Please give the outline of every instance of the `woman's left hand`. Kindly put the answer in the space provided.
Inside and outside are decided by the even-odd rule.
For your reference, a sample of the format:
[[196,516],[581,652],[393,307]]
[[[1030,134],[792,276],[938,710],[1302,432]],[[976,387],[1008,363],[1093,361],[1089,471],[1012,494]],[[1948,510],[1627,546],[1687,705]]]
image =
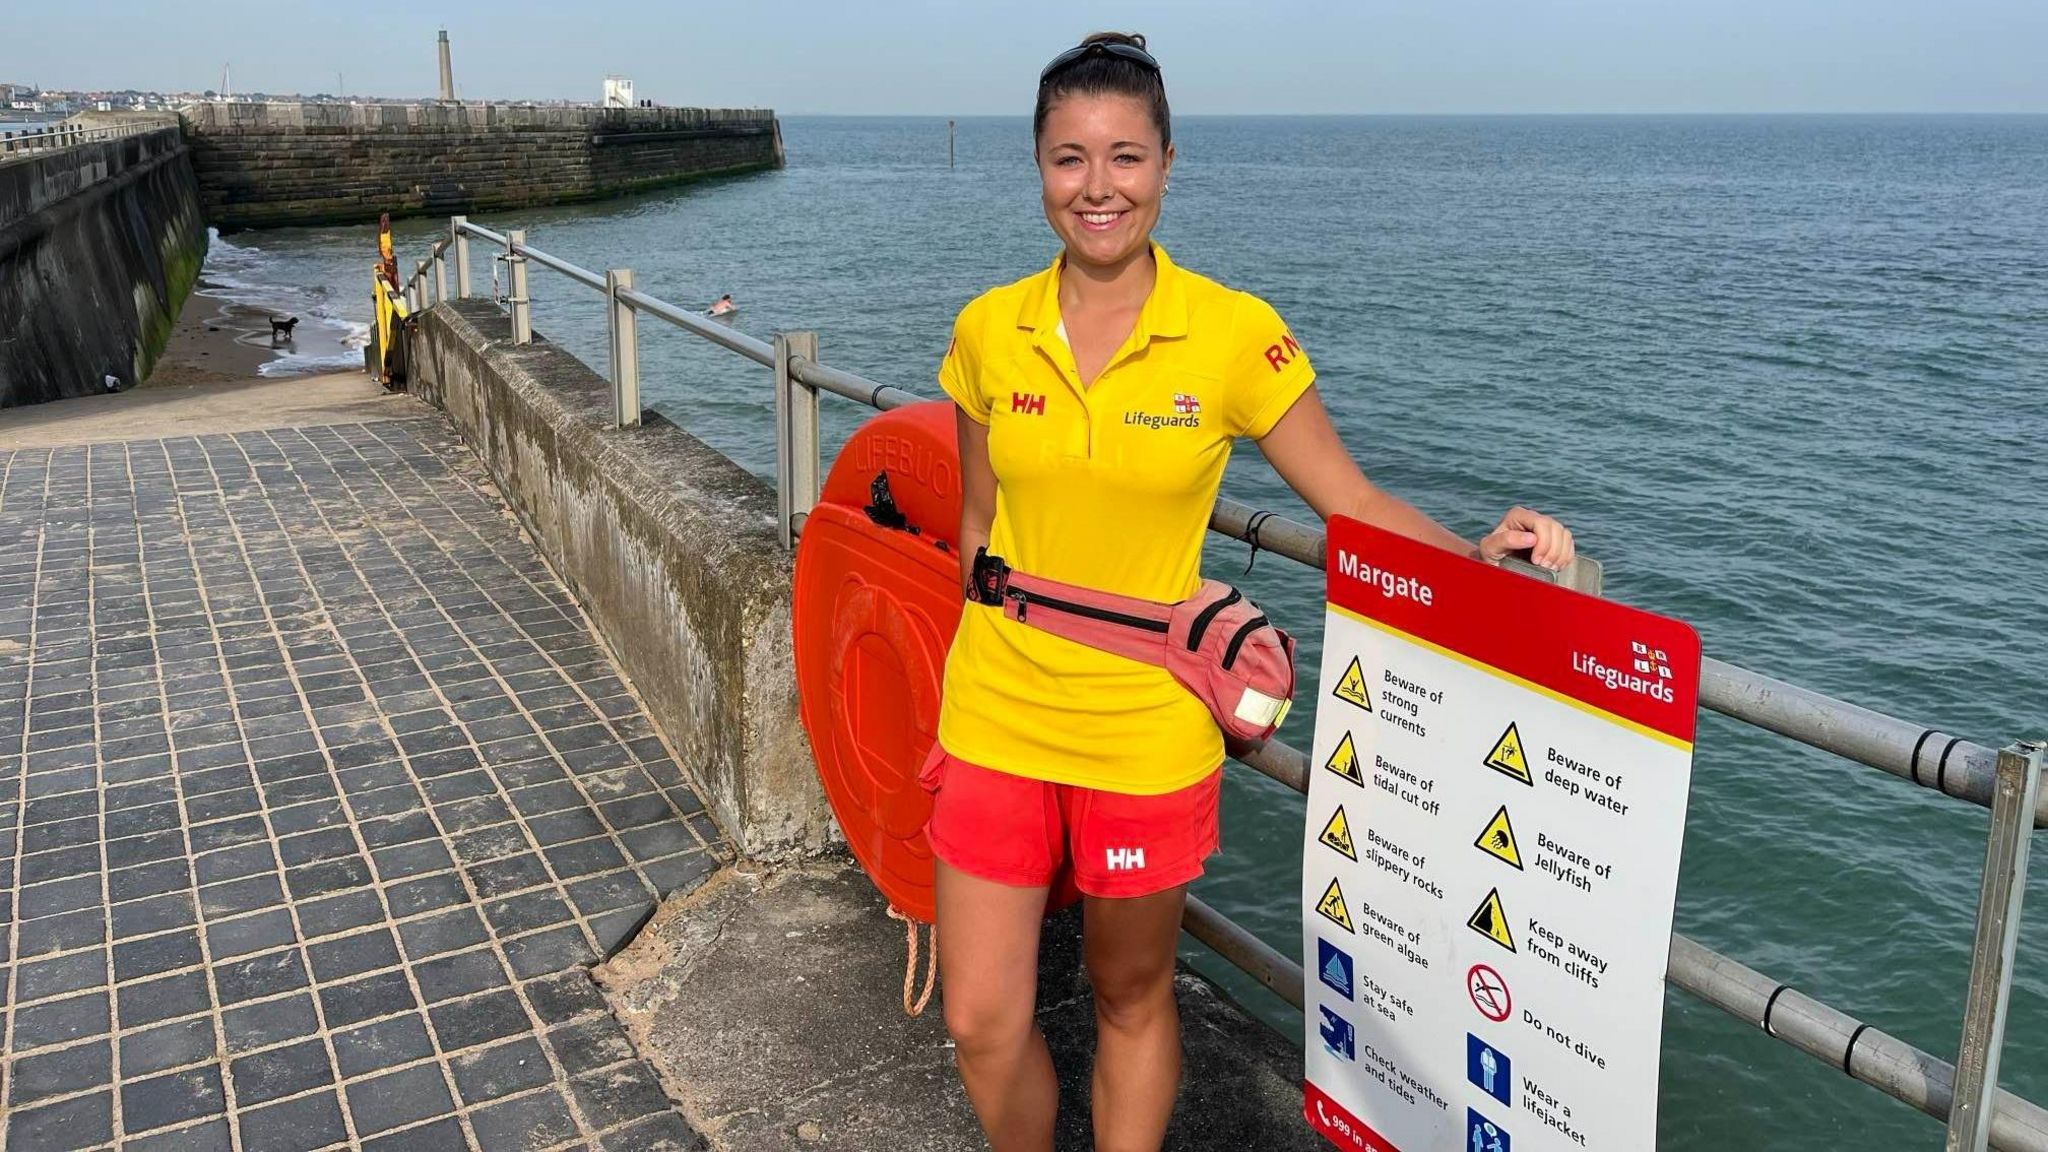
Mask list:
[[1576,554],[1572,533],[1558,520],[1518,505],[1507,512],[1496,527],[1479,542],[1479,557],[1488,564],[1498,564],[1506,555],[1529,549],[1531,562],[1541,567],[1555,571],[1567,566]]

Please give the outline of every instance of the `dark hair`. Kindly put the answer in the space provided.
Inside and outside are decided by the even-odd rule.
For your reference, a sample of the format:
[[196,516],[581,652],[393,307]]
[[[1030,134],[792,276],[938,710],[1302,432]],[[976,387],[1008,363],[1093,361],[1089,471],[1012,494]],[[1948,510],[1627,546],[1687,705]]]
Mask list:
[[[1081,58],[1039,83],[1034,114],[1034,141],[1042,136],[1044,124],[1053,105],[1069,96],[1112,94],[1133,97],[1146,104],[1163,146],[1171,143],[1170,114],[1161,73],[1136,61],[1100,52]],[[1145,37],[1137,33],[1099,32],[1085,37],[1079,44],[1114,43],[1145,49]]]

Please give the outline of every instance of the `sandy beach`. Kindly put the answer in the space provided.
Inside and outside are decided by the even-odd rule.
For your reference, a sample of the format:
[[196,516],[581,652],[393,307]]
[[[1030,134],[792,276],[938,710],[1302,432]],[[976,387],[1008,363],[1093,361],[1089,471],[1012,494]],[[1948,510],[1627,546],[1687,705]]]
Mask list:
[[279,379],[333,372],[333,364],[294,365],[297,357],[329,357],[348,352],[348,330],[302,314],[290,339],[271,339],[271,316],[282,318],[292,313],[229,301],[217,294],[222,290],[202,277],[195,292],[187,301],[165,349],[143,386],[226,384],[260,376]]

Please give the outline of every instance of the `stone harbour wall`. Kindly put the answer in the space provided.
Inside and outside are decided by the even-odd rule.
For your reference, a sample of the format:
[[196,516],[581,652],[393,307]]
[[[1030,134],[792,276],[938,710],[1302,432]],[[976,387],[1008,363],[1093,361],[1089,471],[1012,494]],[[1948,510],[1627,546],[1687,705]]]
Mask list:
[[189,152],[174,122],[158,130],[19,157],[0,158],[0,408],[102,392],[110,375],[125,389],[147,378],[197,277],[208,243]]
[[209,102],[190,106],[183,112],[207,222],[225,231],[283,225],[374,221],[380,215],[465,214],[591,200],[709,176],[777,167],[783,160],[778,123],[770,110],[654,108],[608,109],[476,104],[358,105]]

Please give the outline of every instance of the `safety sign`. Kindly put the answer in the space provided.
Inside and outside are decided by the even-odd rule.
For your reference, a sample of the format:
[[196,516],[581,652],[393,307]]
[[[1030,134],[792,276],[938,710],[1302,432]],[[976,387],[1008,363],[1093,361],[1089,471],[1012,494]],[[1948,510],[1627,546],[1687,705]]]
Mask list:
[[1489,1021],[1499,1023],[1506,1021],[1512,1010],[1512,995],[1504,980],[1496,970],[1485,964],[1474,964],[1467,974],[1468,992],[1474,1007]]
[[1340,805],[1326,824],[1319,838],[1321,843],[1355,862],[1357,858],[1343,807]]
[[1305,1116],[1333,1144],[1362,1152],[1629,1152],[1654,1147],[1664,983],[1691,768],[1700,662],[1699,638],[1685,623],[1576,593],[1340,518],[1329,522],[1325,639],[1304,838],[1302,959],[1308,972]]

